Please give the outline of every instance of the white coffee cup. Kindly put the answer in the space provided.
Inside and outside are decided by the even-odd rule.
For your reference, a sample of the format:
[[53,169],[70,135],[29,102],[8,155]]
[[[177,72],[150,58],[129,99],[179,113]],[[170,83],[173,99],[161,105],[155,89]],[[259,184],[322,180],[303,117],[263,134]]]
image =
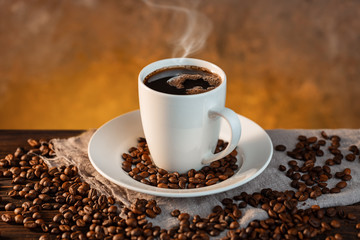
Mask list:
[[[157,167],[173,172],[184,173],[191,169],[199,170],[205,165],[222,158],[231,153],[235,148],[239,141],[241,133],[241,125],[237,114],[233,111],[225,107],[226,89],[226,76],[223,70],[217,66],[209,62],[203,60],[188,58],[171,58],[154,62],[143,68],[139,74],[138,83],[139,98],[141,119],[144,132],[153,161]],[[145,85],[144,81],[147,76],[157,70],[164,68],[176,66],[188,66],[190,65],[205,68],[221,77],[222,83],[214,89],[204,93],[188,95],[176,95],[164,93],[154,90]],[[231,139],[223,139],[229,142],[228,146],[222,151],[214,154],[219,136],[220,128],[220,117],[224,118],[230,127],[231,131]]]

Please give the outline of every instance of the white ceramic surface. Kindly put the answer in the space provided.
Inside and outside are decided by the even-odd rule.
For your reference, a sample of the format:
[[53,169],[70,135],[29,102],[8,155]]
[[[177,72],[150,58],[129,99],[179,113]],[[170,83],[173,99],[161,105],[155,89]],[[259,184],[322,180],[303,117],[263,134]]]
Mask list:
[[[214,194],[229,190],[242,185],[258,176],[268,165],[271,160],[273,152],[273,145],[267,133],[258,125],[249,119],[242,116],[238,115],[243,128],[242,136],[237,147],[238,151],[243,157],[243,163],[239,171],[232,177],[224,181],[211,186],[195,189],[163,189],[143,184],[129,177],[127,173],[122,170],[122,160],[121,155],[131,147],[136,146],[138,137],[144,137],[139,110],[119,116],[102,125],[94,134],[89,142],[88,153],[90,160],[95,169],[106,178],[120,186],[139,192],[159,196],[180,198],[185,197],[194,197]],[[221,126],[220,138],[225,140],[230,138],[229,126],[222,121]]]
[[[230,109],[225,108],[226,88],[226,76],[223,70],[217,66],[209,62],[203,60],[188,58],[171,58],[154,62],[143,68],[139,75],[138,82],[138,86],[140,109],[142,124],[145,136],[155,164],[159,167],[169,171],[176,171],[180,173],[184,173],[191,169],[200,170],[206,164],[224,157],[233,151],[240,138],[241,132],[241,126],[236,113]],[[176,66],[189,66],[187,65],[202,67],[207,69],[220,76],[222,80],[221,84],[213,90],[201,94],[185,95],[178,95],[163,93],[152,89],[144,84],[145,77],[160,69]],[[230,126],[232,134],[228,139],[229,145],[221,153],[213,154],[216,146],[220,130],[220,119],[223,117]]]

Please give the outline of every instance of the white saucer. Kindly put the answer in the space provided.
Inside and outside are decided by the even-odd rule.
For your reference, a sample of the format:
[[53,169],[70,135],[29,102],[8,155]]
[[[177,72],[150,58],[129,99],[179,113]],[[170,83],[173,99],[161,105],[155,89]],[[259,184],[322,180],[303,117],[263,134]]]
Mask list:
[[[258,125],[252,121],[244,117],[239,115],[242,127],[242,134],[237,149],[243,158],[243,163],[240,169],[230,178],[224,181],[210,186],[194,189],[165,189],[147,185],[139,182],[129,177],[127,173],[122,170],[122,153],[127,152],[130,147],[136,146],[138,137],[144,137],[141,123],[140,112],[137,110],[115,118],[106,123],[97,130],[93,135],[89,143],[88,150],[88,154],[91,162],[95,169],[103,176],[118,185],[135,191],[157,196],[174,197],[178,198],[187,197],[195,197],[214,194],[229,190],[244,184],[258,176],[268,165],[271,159],[273,152],[273,145],[267,133]],[[229,140],[230,136],[229,127],[222,121],[220,139]]]

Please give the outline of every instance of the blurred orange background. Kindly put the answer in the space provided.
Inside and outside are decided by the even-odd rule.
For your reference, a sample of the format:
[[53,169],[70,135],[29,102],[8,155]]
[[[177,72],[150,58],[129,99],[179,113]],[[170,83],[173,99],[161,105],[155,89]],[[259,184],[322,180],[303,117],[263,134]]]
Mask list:
[[[181,37],[187,27],[186,15],[178,11],[152,7],[144,1],[125,0],[121,1],[114,0],[8,1],[2,0],[0,6],[0,129],[80,129],[97,128],[112,118],[138,108],[137,76],[141,68],[153,61],[170,57],[175,49],[174,40]],[[205,46],[199,51],[189,56],[217,63],[227,74],[228,82],[227,107],[253,120],[266,129],[281,128],[360,128],[360,21],[360,1],[354,0],[345,1],[277,0],[210,0],[198,2],[197,10],[211,19],[212,27]]]

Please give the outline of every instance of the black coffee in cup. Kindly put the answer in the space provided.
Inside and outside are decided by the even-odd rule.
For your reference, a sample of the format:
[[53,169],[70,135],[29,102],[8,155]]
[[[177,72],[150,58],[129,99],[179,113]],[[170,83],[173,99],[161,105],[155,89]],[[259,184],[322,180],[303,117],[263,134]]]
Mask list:
[[214,89],[221,84],[222,80],[218,75],[205,68],[201,67],[193,66],[174,66],[160,69],[148,75],[144,80],[144,84],[153,90],[169,94],[180,95],[185,95],[198,94],[210,91]]

